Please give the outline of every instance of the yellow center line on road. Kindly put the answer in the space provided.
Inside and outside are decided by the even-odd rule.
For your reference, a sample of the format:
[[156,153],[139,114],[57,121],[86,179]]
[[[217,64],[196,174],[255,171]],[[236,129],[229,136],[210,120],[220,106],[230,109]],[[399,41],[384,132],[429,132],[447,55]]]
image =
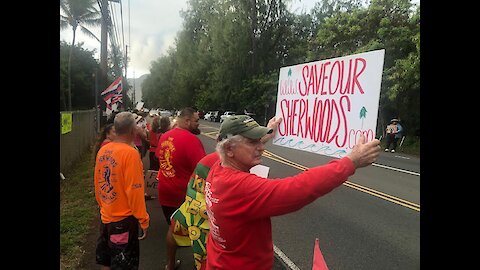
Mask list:
[[[420,205],[379,191],[372,189],[350,181],[344,181],[343,185],[354,189],[371,195],[391,202],[408,208],[416,211],[420,212]],[[265,157],[278,162],[303,171],[310,169],[307,167],[289,160],[285,158],[275,154],[267,150],[264,150],[263,155]],[[213,139],[216,139],[216,134],[219,132],[207,132],[202,134]],[[215,136],[211,135],[215,133]]]
[[[369,188],[355,183],[350,181],[346,181],[343,185],[363,192],[394,203],[404,206],[413,210],[420,212],[420,205],[413,203],[391,195]],[[271,159],[298,169],[303,171],[309,168],[302,165],[286,159],[282,157],[270,152],[267,150],[264,151],[264,156]]]
[[359,189],[367,193],[374,193],[379,196],[385,199],[392,201],[398,202],[398,203],[415,210],[420,211],[420,205],[402,199],[382,192],[363,186],[352,182],[346,181],[345,184],[353,185],[352,186],[352,188]]
[[[217,136],[216,134],[218,134],[218,131],[213,131],[215,132],[208,132],[204,133],[202,132],[201,134],[213,139],[216,140]],[[211,135],[214,134],[216,135]]]

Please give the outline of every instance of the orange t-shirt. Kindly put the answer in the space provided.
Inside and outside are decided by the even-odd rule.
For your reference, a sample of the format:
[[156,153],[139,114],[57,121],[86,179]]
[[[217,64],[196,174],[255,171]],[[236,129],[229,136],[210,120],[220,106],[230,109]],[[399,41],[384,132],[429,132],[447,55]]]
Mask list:
[[146,210],[144,184],[143,165],[138,151],[130,145],[125,143],[111,142],[100,149],[97,155],[94,174],[95,194],[96,199],[100,207],[101,219],[103,223],[117,222],[131,215],[138,219],[142,229],[149,228],[149,215]]

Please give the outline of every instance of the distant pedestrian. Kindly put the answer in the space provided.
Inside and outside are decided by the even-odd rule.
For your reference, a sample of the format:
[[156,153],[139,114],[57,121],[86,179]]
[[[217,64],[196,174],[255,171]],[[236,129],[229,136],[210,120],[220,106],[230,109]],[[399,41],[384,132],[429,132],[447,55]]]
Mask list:
[[[138,269],[139,263],[139,241],[146,238],[149,225],[149,215],[147,211],[144,196],[144,185],[143,166],[138,152],[132,146],[136,131],[136,124],[133,115],[128,112],[121,112],[114,118],[114,126],[116,133],[114,140],[101,148],[97,154],[94,175],[95,197],[100,209],[101,222],[100,235],[97,241],[96,254],[96,263],[102,265],[102,269]],[[144,233],[139,238],[139,225]]]
[[[387,138],[385,152],[391,151],[389,152],[394,153],[395,153],[398,141],[398,140],[402,138],[403,129],[401,125],[398,122],[400,121],[396,118],[392,118],[394,119],[391,119],[390,123],[386,128],[386,140]],[[391,144],[393,147],[390,149]]]
[[299,210],[319,197],[328,193],[346,181],[348,176],[353,175],[356,169],[367,166],[376,160],[380,151],[380,142],[376,139],[366,143],[363,134],[348,155],[340,159],[331,161],[326,165],[314,167],[294,176],[281,179],[269,179],[258,176],[249,172],[251,168],[261,163],[261,159],[265,146],[260,139],[273,131],[269,128],[260,126],[254,120],[243,115],[237,115],[226,118],[220,127],[219,136],[221,141],[217,143],[216,149],[220,156],[220,161],[215,163],[211,168],[206,180],[205,189],[205,197],[210,229],[207,242],[207,270],[218,269],[271,270],[273,265],[273,248],[271,228],[271,217],[282,215]]

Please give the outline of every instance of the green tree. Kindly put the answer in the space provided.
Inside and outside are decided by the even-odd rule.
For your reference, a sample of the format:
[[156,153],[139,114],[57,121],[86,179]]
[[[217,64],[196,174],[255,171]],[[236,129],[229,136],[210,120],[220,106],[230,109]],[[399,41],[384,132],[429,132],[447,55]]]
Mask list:
[[100,41],[86,26],[96,26],[101,24],[101,14],[94,8],[98,1],[92,0],[60,0],[60,7],[61,11],[60,18],[60,29],[65,29],[70,26],[73,32],[73,36],[71,46],[68,63],[68,84],[66,92],[68,96],[67,100],[68,102],[68,110],[72,110],[71,75],[71,68],[72,54],[75,43],[77,27],[80,27],[80,30],[88,36]]
[[149,76],[142,87],[144,101],[155,106],[170,108],[194,105],[203,110],[252,110],[258,115],[270,117],[274,114],[278,81],[278,72],[281,67],[380,49],[386,50],[380,98],[379,124],[395,112],[407,126],[417,125],[413,118],[419,115],[419,9],[412,8],[411,0],[373,0],[367,7],[362,0],[320,0],[309,13],[296,14],[287,11],[284,0],[189,0],[187,9],[182,13],[184,27],[177,35],[174,47],[152,65]]
[[[407,123],[407,126],[420,124],[414,118],[418,119],[419,113],[419,20],[419,8],[415,9],[410,0],[373,0],[368,7],[359,7],[352,5],[353,9],[346,11],[340,10],[327,17],[323,21],[318,27],[318,31],[313,42],[309,44],[311,61],[343,56],[379,49],[385,49],[384,72],[382,79],[380,98],[379,118],[377,130],[381,131],[391,117],[402,117],[402,123]],[[416,129],[408,129],[408,133]]]
[[68,60],[71,51],[72,53],[71,71],[72,70],[71,84],[72,102],[75,106],[72,108],[77,110],[84,109],[90,109],[95,106],[95,78],[93,76],[100,66],[94,56],[95,51],[86,50],[82,48],[83,43],[80,43],[72,49],[70,45],[63,41],[60,41],[60,109],[65,110],[69,109],[65,105],[64,94],[68,88],[67,82],[68,80]]

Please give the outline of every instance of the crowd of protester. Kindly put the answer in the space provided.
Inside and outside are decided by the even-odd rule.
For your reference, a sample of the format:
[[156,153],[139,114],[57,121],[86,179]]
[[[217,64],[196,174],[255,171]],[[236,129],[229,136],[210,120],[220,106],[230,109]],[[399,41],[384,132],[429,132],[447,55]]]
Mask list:
[[[166,270],[177,269],[181,262],[176,259],[176,249],[180,246],[191,246],[196,269],[271,269],[273,262],[273,248],[270,218],[296,211],[339,186],[359,168],[373,164],[380,152],[380,140],[367,141],[362,137],[347,156],[310,169],[297,175],[275,181],[250,173],[250,169],[260,163],[265,144],[274,134],[281,119],[271,118],[266,127],[260,125],[248,115],[236,115],[226,118],[221,125],[217,139],[216,151],[207,155],[199,138],[199,112],[187,106],[172,118],[142,111],[121,112],[110,116],[100,135],[95,148],[95,196],[100,208],[101,226],[96,251],[96,262],[104,269],[139,269],[139,241],[147,237],[150,218],[146,208],[146,200],[144,172],[148,169],[158,171],[158,197],[168,228],[166,235]],[[149,168],[143,168],[142,160],[148,152]]]

